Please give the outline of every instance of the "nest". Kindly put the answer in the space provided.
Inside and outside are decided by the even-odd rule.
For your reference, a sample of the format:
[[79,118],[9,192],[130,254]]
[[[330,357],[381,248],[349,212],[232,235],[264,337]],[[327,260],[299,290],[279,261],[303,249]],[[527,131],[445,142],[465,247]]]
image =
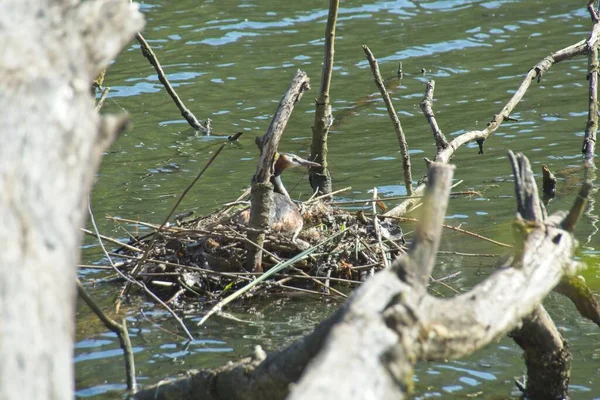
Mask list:
[[[296,238],[281,233],[267,232],[263,246],[263,259],[262,266],[265,272],[278,263],[292,258],[333,236],[337,237],[319,246],[309,255],[295,263],[246,295],[252,296],[279,291],[293,290],[324,295],[337,294],[360,283],[404,251],[404,240],[401,229],[395,224],[364,216],[363,212],[351,213],[320,201],[303,203],[300,208],[304,221],[304,228]],[[175,222],[141,239],[131,240],[128,246],[122,247],[116,251],[122,258],[121,268],[124,272],[136,270],[135,278],[141,280],[156,294],[169,303],[182,306],[187,301],[212,303],[228,293],[254,280],[259,273],[248,272],[245,268],[247,248],[249,241],[246,234],[249,228],[234,223],[237,209],[230,206],[199,218],[184,221],[177,217]],[[147,246],[151,246],[145,261],[138,266]]]

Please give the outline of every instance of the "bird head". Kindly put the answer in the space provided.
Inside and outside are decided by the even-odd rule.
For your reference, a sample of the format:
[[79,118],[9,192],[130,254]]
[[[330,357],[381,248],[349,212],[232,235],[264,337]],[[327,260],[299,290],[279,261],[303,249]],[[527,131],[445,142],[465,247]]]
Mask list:
[[302,167],[321,167],[320,163],[313,162],[302,158],[294,154],[290,153],[279,153],[276,155],[276,159],[274,167],[274,176],[278,176],[285,170],[289,168]]

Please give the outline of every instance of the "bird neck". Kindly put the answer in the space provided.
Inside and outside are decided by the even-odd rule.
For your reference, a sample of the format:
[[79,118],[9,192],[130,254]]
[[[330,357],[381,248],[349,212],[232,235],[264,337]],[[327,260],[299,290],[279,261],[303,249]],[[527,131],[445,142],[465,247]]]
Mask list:
[[284,186],[280,175],[273,175],[271,179],[271,181],[274,187],[274,191],[275,193],[279,193],[281,194],[289,200],[291,201],[291,199],[287,191]]

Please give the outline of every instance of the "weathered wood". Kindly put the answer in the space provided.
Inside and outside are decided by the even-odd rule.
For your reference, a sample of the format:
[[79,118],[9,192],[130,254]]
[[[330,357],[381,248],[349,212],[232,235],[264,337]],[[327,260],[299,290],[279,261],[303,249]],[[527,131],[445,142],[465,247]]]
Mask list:
[[426,86],[426,90],[425,95],[423,99],[420,104],[420,106],[432,130],[436,146],[438,152],[448,147],[448,142],[445,136],[439,127],[433,111],[433,95],[435,87],[435,80],[430,80]]
[[[393,265],[377,274],[356,290],[345,305],[317,327],[315,331],[283,350],[264,357],[254,357],[212,372],[195,372],[192,378],[181,378],[172,383],[149,388],[136,396],[140,399],[179,398],[194,391],[192,387],[198,380],[209,386],[211,399],[282,399],[289,393],[289,399],[326,399],[333,398],[356,399],[402,399],[411,391],[413,367],[419,360],[442,360],[468,355],[516,328],[532,311],[541,312],[539,305],[543,298],[560,280],[564,274],[571,274],[575,271],[572,256],[575,243],[570,233],[559,228],[559,218],[548,218],[547,222],[533,222],[523,233],[524,245],[515,258],[469,292],[450,299],[435,298],[427,294],[422,278],[434,260],[423,251],[411,249],[407,255],[395,261]],[[529,164],[519,159],[513,163],[519,168],[515,182],[521,203],[518,208],[522,215],[543,215],[537,205],[519,186],[524,185],[536,192]],[[429,182],[437,187],[427,192],[427,204],[434,204],[433,198],[449,188],[452,172],[449,166],[432,162]],[[441,222],[446,202],[442,202],[438,211],[430,213],[431,219],[422,229],[427,232],[419,241],[431,252],[436,252],[441,230],[437,225]],[[543,326],[533,326],[536,340],[544,337]],[[555,349],[551,341],[545,341],[546,349]],[[207,387],[197,387],[198,392],[206,393]],[[568,362],[560,373],[568,372]],[[550,323],[548,333],[554,327]]]
[[442,226],[446,213],[454,170],[454,166],[446,164],[431,163],[428,170],[428,184],[423,201],[424,204],[410,249],[411,255],[411,259],[415,265],[410,269],[416,273],[421,285],[426,286],[429,281],[430,274],[434,267],[436,255],[441,237]]
[[[265,135],[256,139],[262,154],[252,181],[251,204],[248,239],[261,247],[265,236],[264,232],[268,225],[269,211],[273,204],[272,196],[273,188],[270,179],[273,173],[273,165],[279,142],[296,103],[300,100],[304,92],[310,89],[309,80],[305,72],[298,70],[287,91],[284,95]],[[262,260],[262,252],[253,245],[249,243],[246,247],[247,251],[246,268],[251,271],[258,271],[262,270],[261,264]]]
[[527,378],[524,393],[528,399],[551,400],[560,400],[568,398],[568,385],[570,380],[571,362],[572,358],[565,341],[543,306],[539,306],[534,312],[523,320],[522,326],[514,330],[509,335],[524,351],[524,358],[527,369]]
[[[523,81],[515,93],[498,114],[494,115],[492,119],[485,129],[469,131],[456,137],[450,142],[446,148],[436,151],[434,161],[439,162],[447,163],[457,150],[462,146],[473,141],[477,141],[483,147],[483,141],[493,134],[504,121],[509,118],[511,113],[521,100],[530,86],[533,80],[540,80],[545,72],[555,64],[573,57],[588,54],[589,50],[585,40],[583,40],[575,44],[559,50],[551,55],[544,58],[528,71]],[[417,198],[410,198],[385,213],[385,216],[398,217],[403,215],[421,201]],[[421,196],[425,188],[425,184],[421,184],[414,189],[413,194],[416,196]]]
[[73,346],[76,264],[80,257],[81,228],[84,224],[88,197],[102,153],[123,126],[122,118],[100,117],[95,111],[89,88],[98,74],[143,25],[142,17],[137,8],[122,0],[94,1],[7,0],[0,2],[0,41],[3,55],[0,59],[0,75],[3,79],[0,95],[0,224],[0,311],[0,399],[71,399],[73,395]]

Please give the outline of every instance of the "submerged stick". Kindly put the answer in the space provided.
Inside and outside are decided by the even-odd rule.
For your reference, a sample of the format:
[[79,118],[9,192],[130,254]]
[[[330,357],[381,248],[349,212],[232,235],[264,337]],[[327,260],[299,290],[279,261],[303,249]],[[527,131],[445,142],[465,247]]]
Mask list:
[[126,323],[126,319],[124,317],[121,324],[118,323],[106,315],[84,288],[79,279],[76,278],[76,282],[79,295],[89,307],[98,317],[105,326],[108,329],[117,334],[120,342],[120,345],[124,352],[127,386],[129,394],[134,394],[137,390],[137,385],[135,375],[135,364],[132,346]]
[[411,164],[406,138],[399,119],[393,105],[390,97],[384,85],[379,69],[377,61],[367,45],[363,45],[362,47],[368,59],[374,78],[375,82],[381,93],[389,115],[392,121],[398,138],[401,155],[403,161],[404,177],[404,181],[408,196],[413,195]]

